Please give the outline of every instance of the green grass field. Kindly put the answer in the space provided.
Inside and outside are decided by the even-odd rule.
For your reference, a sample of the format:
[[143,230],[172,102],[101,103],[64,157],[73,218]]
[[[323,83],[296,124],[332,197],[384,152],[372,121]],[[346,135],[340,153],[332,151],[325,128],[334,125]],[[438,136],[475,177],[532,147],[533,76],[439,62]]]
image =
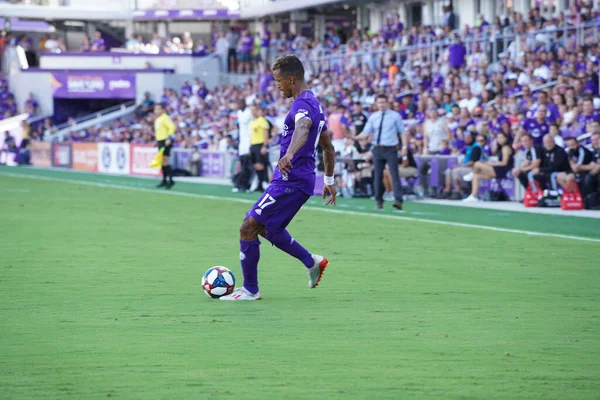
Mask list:
[[[372,201],[342,201],[337,213],[324,213],[316,203],[301,211],[289,231],[310,250],[329,256],[331,263],[318,289],[306,289],[307,277],[301,264],[263,241],[260,281],[264,301],[237,303],[213,301],[202,293],[199,280],[209,266],[222,264],[232,269],[241,284],[237,228],[254,195],[233,196],[226,188],[179,183],[172,193],[154,191],[152,180],[3,167],[0,176],[0,399],[475,399],[600,399],[600,220],[466,209],[410,203],[402,220],[391,212],[372,214]],[[442,225],[425,221],[462,222],[507,229],[499,232],[471,226]],[[522,231],[591,238],[587,241],[518,233]]]

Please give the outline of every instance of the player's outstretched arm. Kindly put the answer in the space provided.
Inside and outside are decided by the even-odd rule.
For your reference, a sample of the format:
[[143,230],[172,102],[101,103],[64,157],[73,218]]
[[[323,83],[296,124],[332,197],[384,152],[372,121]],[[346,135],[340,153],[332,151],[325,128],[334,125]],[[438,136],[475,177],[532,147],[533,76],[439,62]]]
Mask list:
[[312,125],[311,119],[307,117],[303,117],[296,122],[290,145],[286,153],[278,162],[278,166],[282,174],[288,175],[292,167],[291,161],[296,153],[303,147],[307,140],[309,135],[309,131]]
[[325,205],[331,204],[336,205],[336,189],[334,181],[335,150],[331,141],[331,135],[329,131],[325,131],[320,134],[319,143],[323,151],[323,158],[325,174],[325,185],[324,183],[322,198],[325,199],[328,195]]

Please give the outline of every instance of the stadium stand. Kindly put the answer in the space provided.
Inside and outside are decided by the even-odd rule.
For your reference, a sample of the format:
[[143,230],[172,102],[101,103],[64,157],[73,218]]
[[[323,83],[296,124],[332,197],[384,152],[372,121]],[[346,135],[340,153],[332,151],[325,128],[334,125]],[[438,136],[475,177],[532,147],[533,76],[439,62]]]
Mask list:
[[[301,34],[271,33],[266,25],[253,34],[242,24],[233,24],[227,32],[212,24],[211,31],[212,42],[194,41],[189,33],[164,39],[156,33],[150,36],[132,34],[122,51],[158,54],[215,54],[221,58],[222,66],[231,72],[253,72],[243,83],[209,88],[198,78],[185,82],[179,87],[167,87],[159,99],[147,95],[134,114],[108,123],[80,130],[75,123],[64,140],[71,142],[107,142],[152,143],[152,103],[159,102],[165,104],[178,129],[175,139],[175,147],[230,151],[237,143],[237,111],[239,101],[259,105],[276,130],[282,128],[283,114],[289,107],[289,100],[283,99],[274,86],[268,65],[281,54],[295,53],[305,62],[309,84],[327,107],[329,116],[337,110],[342,113],[344,150],[340,151],[339,185],[343,188],[362,188],[365,195],[369,190],[358,181],[368,181],[365,171],[357,171],[356,164],[368,165],[368,144],[359,136],[361,119],[374,110],[374,97],[381,92],[387,95],[394,110],[401,114],[407,127],[408,151],[418,159],[420,176],[417,194],[439,195],[438,190],[428,191],[428,176],[432,169],[426,158],[435,155],[463,156],[467,150],[465,135],[481,135],[486,139],[485,156],[492,157],[497,153],[496,134],[507,133],[519,160],[524,158],[519,139],[525,132],[532,136],[536,145],[541,145],[544,134],[552,133],[561,147],[567,137],[576,136],[583,145],[589,146],[593,133],[600,133],[600,107],[598,69],[600,58],[598,43],[600,13],[593,9],[582,13],[561,13],[545,19],[535,7],[526,15],[514,12],[504,18],[487,21],[480,15],[475,25],[456,30],[450,14],[445,16],[442,24],[405,28],[398,15],[386,18],[380,32],[355,29],[349,37],[329,27],[322,38],[307,37]],[[54,128],[49,121],[34,126],[32,140],[47,138]],[[362,190],[350,190],[343,193],[359,195]],[[7,101],[3,107],[15,105]],[[96,41],[102,40],[98,32]]]

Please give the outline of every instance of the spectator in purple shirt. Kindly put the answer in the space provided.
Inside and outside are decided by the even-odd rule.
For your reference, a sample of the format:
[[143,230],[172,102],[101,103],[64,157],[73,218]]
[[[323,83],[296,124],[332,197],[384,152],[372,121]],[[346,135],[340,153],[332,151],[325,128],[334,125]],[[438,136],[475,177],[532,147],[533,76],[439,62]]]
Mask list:
[[95,38],[91,45],[91,51],[96,52],[101,52],[106,50],[105,46],[105,42],[101,35],[101,31],[96,31],[95,34]]
[[84,34],[83,39],[80,47],[80,51],[82,52],[86,52],[90,51],[90,41],[88,36]]
[[36,115],[38,113],[39,109],[39,105],[34,96],[33,93],[29,93],[29,96],[24,105],[24,111],[32,116]]
[[521,129],[517,135],[514,142],[516,143],[520,143],[520,137],[523,132],[529,134],[532,138],[536,146],[541,146],[543,142],[543,137],[549,132],[550,128],[550,123],[547,121],[546,116],[547,110],[545,105],[540,105],[537,109],[535,113],[535,118],[526,118],[521,124]]
[[499,113],[495,105],[491,105],[487,107],[488,117],[488,125],[489,129],[492,134],[496,135],[500,133],[504,133],[508,137],[510,137],[510,125],[508,119],[503,115]]
[[237,46],[239,66],[238,71],[240,73],[250,73],[250,68],[251,54],[254,44],[254,40],[247,30],[244,30],[238,42],[238,48]]
[[264,66],[270,66],[271,62],[270,47],[271,37],[271,33],[268,29],[267,25],[263,23],[263,31],[261,37],[260,57],[262,61]]
[[551,124],[561,120],[561,116],[557,106],[555,104],[548,101],[548,94],[544,91],[539,91],[537,94],[538,102],[531,108],[527,114],[528,118],[533,118],[538,107],[541,105],[545,106],[546,110],[547,110],[546,117],[549,123]]
[[192,87],[189,83],[189,81],[185,80],[180,90],[181,96],[186,97],[187,97],[191,96],[192,92]]
[[578,135],[583,134],[587,132],[587,125],[594,121],[599,121],[600,119],[597,113],[594,112],[593,100],[590,98],[584,98],[582,106],[582,111],[577,117],[575,123],[573,127],[576,131]]
[[449,53],[449,63],[450,67],[455,69],[459,69],[465,66],[466,47],[464,45],[459,39],[458,34],[455,37],[456,42],[450,45],[448,49]]

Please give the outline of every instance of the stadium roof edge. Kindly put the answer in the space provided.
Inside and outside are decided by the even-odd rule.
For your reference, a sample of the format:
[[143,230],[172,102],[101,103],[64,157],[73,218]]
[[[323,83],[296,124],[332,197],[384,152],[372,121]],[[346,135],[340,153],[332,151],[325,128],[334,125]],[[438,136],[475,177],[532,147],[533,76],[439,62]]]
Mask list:
[[[246,19],[257,18],[280,13],[302,10],[304,9],[335,3],[342,2],[342,0],[305,0],[301,1],[293,0],[280,0],[276,1],[272,1],[267,5],[262,4],[253,4],[246,7],[242,7],[241,12],[241,18]],[[255,3],[261,2],[261,0],[255,0]]]
[[4,17],[17,17],[33,19],[56,20],[124,20],[131,19],[132,15],[130,10],[121,9],[115,10],[109,10],[105,8],[91,7],[75,7],[53,6],[36,6],[13,4],[0,3],[0,14]]

